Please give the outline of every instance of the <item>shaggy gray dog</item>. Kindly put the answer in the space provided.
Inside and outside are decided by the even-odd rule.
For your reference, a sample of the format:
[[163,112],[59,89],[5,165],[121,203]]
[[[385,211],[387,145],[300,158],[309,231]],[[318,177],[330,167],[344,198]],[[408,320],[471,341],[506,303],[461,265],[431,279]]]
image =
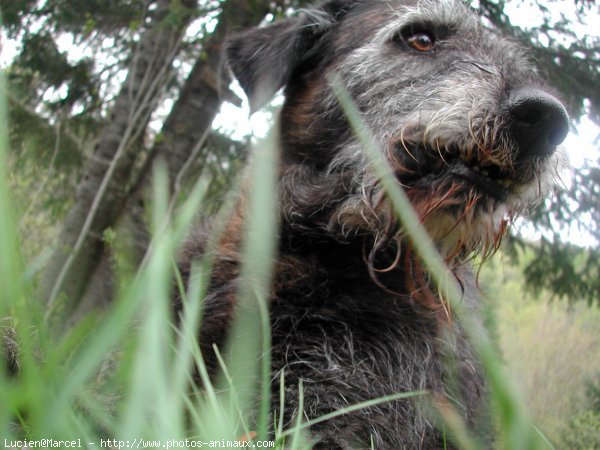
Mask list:
[[[270,303],[272,330],[273,410],[279,410],[279,373],[285,372],[285,419],[289,422],[299,413],[310,419],[370,399],[398,392],[428,390],[428,401],[400,400],[374,406],[318,424],[310,430],[318,449],[370,448],[385,449],[442,449],[442,434],[432,412],[440,405],[453,405],[472,429],[489,438],[485,379],[471,345],[441,298],[415,253],[345,117],[328,82],[328,75],[338,73],[429,233],[463,288],[465,304],[476,317],[478,290],[467,261],[475,254],[490,256],[512,219],[542,199],[562,159],[555,150],[568,132],[568,118],[564,107],[552,94],[521,48],[481,26],[477,16],[461,3],[450,1],[382,1],[332,0],[285,20],[237,35],[230,40],[226,50],[228,62],[256,111],[284,86],[285,102],[278,121],[278,143],[281,154],[279,186],[281,221],[278,258]],[[208,366],[216,370],[212,344],[223,345],[234,310],[245,199],[243,195],[220,240],[199,340]],[[181,270],[188,277],[190,261],[203,253],[204,238],[191,239],[182,255]],[[298,411],[298,381],[303,380],[304,411]]]

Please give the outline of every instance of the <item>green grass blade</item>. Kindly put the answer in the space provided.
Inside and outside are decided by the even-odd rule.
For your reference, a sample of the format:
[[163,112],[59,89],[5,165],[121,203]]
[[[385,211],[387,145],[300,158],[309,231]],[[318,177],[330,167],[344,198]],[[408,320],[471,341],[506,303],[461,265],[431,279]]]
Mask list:
[[206,184],[201,181],[197,183],[173,221],[169,215],[168,186],[165,167],[158,167],[154,175],[155,187],[154,192],[153,229],[155,234],[145,261],[135,281],[137,288],[133,294],[137,298],[142,314],[138,325],[139,337],[128,398],[126,402],[126,408],[118,435],[124,437],[151,435],[164,440],[182,436],[185,432],[183,416],[172,409],[179,403],[173,404],[173,398],[182,401],[186,394],[186,383],[171,383],[172,364],[175,359],[173,348],[174,334],[170,321],[172,261],[179,242],[187,231],[195,216],[206,190]]
[[23,289],[22,278],[23,270],[15,219],[9,196],[6,171],[7,165],[8,136],[7,127],[8,120],[5,93],[5,80],[3,72],[0,76],[0,287],[0,317],[3,317],[18,300],[23,298]]
[[302,447],[302,442],[304,441],[304,437],[302,431],[307,428],[303,425],[304,403],[304,394],[303,383],[301,379],[300,379],[298,388],[299,402],[297,411],[297,415],[294,427],[278,436],[279,439],[284,439],[288,435],[292,437],[290,446],[290,450],[297,450]]
[[250,166],[247,189],[248,201],[245,207],[245,238],[242,250],[242,265],[240,271],[236,308],[227,349],[227,365],[233,381],[232,390],[239,400],[242,411],[253,411],[259,382],[259,414],[257,424],[258,440],[265,440],[268,427],[268,416],[270,401],[270,364],[269,357],[270,341],[268,317],[265,321],[265,313],[270,292],[272,270],[275,256],[277,228],[277,215],[275,206],[277,202],[277,155],[274,135],[258,147]]
[[298,431],[307,429],[316,424],[356,411],[373,406],[393,401],[415,397],[427,394],[427,391],[415,391],[411,392],[394,394],[358,403],[341,409],[304,422],[289,429],[282,433],[281,437],[292,435]]

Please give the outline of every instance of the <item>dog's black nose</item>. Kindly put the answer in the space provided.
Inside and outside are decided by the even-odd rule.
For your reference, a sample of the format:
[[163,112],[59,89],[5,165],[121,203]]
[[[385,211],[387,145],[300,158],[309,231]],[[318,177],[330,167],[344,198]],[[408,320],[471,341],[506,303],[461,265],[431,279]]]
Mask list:
[[552,96],[538,89],[532,88],[521,88],[511,91],[507,102],[508,112],[511,120],[510,129],[513,137],[519,145],[519,157],[549,156],[556,150],[556,146],[563,142],[568,132],[569,126],[568,115],[562,103]]

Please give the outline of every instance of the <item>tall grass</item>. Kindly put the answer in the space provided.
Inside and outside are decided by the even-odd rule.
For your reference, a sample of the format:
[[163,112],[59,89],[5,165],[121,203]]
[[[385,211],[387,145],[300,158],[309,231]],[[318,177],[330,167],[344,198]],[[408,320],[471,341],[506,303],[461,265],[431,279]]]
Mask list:
[[[189,290],[185,290],[175,268],[174,260],[178,246],[200,208],[207,185],[199,181],[175,215],[170,218],[164,167],[156,167],[152,220],[153,240],[143,266],[135,276],[121,282],[122,288],[109,311],[101,316],[90,317],[73,329],[59,333],[52,332],[32,292],[27,268],[23,266],[6,184],[5,164],[0,164],[0,316],[11,316],[21,342],[21,371],[18,377],[10,378],[0,369],[0,435],[8,440],[49,438],[68,440],[81,439],[82,446],[98,448],[101,438],[119,439],[131,446],[140,445],[140,439],[182,443],[186,438],[204,441],[221,440],[266,439],[273,434],[278,448],[311,448],[306,430],[313,424],[374,404],[424,394],[420,392],[404,393],[367,401],[307,422],[299,414],[295,424],[287,430],[270,409],[270,340],[267,301],[274,257],[277,220],[275,204],[277,158],[272,140],[259,146],[250,166],[249,207],[237,308],[231,339],[221,359],[222,373],[214,383],[209,379],[196,338],[201,323],[202,303],[212,265],[208,256],[193,266]],[[531,425],[488,339],[479,332],[463,309],[459,290],[390,173],[343,89],[336,84],[340,100],[385,186],[401,220],[411,236],[419,253],[472,339],[487,372],[500,434],[500,448],[516,449],[543,449],[543,441]],[[453,441],[462,449],[482,448],[452,409],[440,411]],[[174,326],[170,312],[173,278],[186,305],[178,328]],[[0,162],[6,158],[6,107],[0,104]],[[208,248],[215,244],[220,229],[219,220]],[[201,390],[193,379],[194,367],[202,381]]]

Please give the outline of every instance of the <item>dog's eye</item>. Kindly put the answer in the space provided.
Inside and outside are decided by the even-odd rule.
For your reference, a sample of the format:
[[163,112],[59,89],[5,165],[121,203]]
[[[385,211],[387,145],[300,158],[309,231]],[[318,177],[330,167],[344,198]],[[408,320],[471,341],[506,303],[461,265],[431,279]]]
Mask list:
[[425,52],[429,51],[433,48],[435,41],[433,37],[429,34],[424,32],[419,32],[410,35],[406,37],[406,43],[412,48],[420,52]]

